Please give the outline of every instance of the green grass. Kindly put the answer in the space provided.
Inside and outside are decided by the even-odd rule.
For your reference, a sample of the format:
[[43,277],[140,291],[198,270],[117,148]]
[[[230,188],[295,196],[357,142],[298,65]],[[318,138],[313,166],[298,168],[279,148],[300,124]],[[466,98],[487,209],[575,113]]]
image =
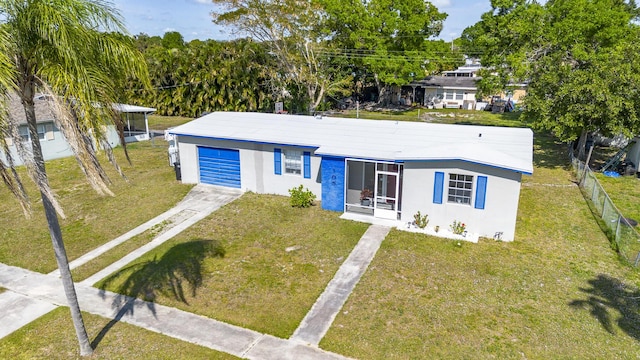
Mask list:
[[[470,110],[450,109],[412,109],[404,111],[373,111],[359,110],[358,118],[368,119],[387,120],[410,121],[420,121],[440,123],[461,124],[470,124],[491,126],[523,127],[527,125],[519,120],[520,112],[513,112],[501,114],[493,114],[490,112]],[[355,118],[357,115],[355,110],[344,110],[330,116]]]
[[[146,330],[135,326],[120,322],[113,324],[107,319],[86,313],[82,313],[90,340],[97,345],[91,359],[238,359],[233,356]],[[68,308],[61,307],[0,340],[0,359],[80,359],[77,341]]]
[[178,126],[193,120],[193,118],[177,116],[169,116],[153,115],[149,115],[148,118],[149,128],[152,130],[165,130],[171,127]]
[[[73,157],[55,160],[47,162],[47,170],[51,184],[61,203],[67,218],[60,221],[68,256],[71,260],[122,234],[171,208],[193,187],[176,182],[173,168],[168,165],[165,141],[135,143],[128,146],[132,164],[128,164],[124,158],[122,148],[114,150],[129,182],[119,177],[108,163],[105,166],[113,183],[111,187],[116,197],[100,196],[93,191],[84,178]],[[41,202],[33,184],[24,177],[27,189],[33,202],[33,214],[31,219],[25,218],[17,202],[5,187],[0,187],[0,211],[3,215],[0,219],[0,262],[40,272],[48,272],[57,269]],[[25,169],[19,169],[23,175]]]
[[130,253],[151,241],[155,237],[157,232],[152,228],[136,236],[113,248],[92,260],[72,270],[72,274],[74,281],[78,282],[84,280]]
[[535,167],[533,176],[523,178],[515,242],[507,243],[485,240],[477,244],[459,243],[401,231],[392,231],[321,344],[322,348],[356,358],[395,359],[413,358],[418,354],[427,354],[431,358],[502,358],[589,358],[637,358],[640,354],[637,344],[640,339],[640,311],[637,271],[621,264],[592,215],[563,160],[565,146],[546,136],[536,136]]
[[607,177],[600,173],[596,173],[596,177],[618,209],[622,212],[625,217],[633,219],[640,222],[640,179],[635,177],[627,176],[616,178]]
[[[322,210],[317,206],[305,209],[292,208],[287,197],[246,193],[243,197],[227,205],[129,266],[108,280],[108,290],[124,293],[284,338],[291,335],[369,225],[338,219],[339,214]],[[296,247],[291,251],[285,251],[289,247]]]
[[[391,232],[320,345],[323,349],[362,359],[449,358],[588,358],[638,358],[640,354],[640,298],[638,270],[622,265],[576,186],[566,158],[566,146],[548,135],[534,135],[534,174],[523,178],[515,242],[506,243],[483,240],[478,244],[461,243],[395,230]],[[109,278],[106,288],[284,338],[291,335],[365,230],[368,225],[340,220],[337,214],[316,208],[293,209],[285,197],[248,193]],[[77,347],[67,309],[60,309],[0,341],[0,358],[76,358]],[[117,322],[106,334],[95,353],[98,358],[184,358],[215,358],[227,356]],[[446,116],[432,121],[486,125],[523,126],[514,114],[501,115],[445,109]],[[92,192],[69,174],[61,198],[78,207],[80,215],[101,206],[95,199],[81,205],[79,192],[90,198]],[[146,232],[74,272],[83,277],[149,239],[151,234]],[[163,147],[153,158],[146,170],[163,174],[167,181],[153,186],[170,188],[176,184]],[[14,241],[9,246],[0,241],[0,261],[16,258],[23,263],[44,263],[32,254],[20,254],[22,242]],[[117,223],[139,215],[104,206],[95,217],[112,215],[103,226],[128,230],[134,226]],[[109,320],[87,315],[91,338],[95,338]],[[129,186],[139,186],[145,176],[137,175],[139,185],[116,182],[117,199],[125,197]],[[1,238],[17,223],[17,217],[3,219]],[[88,240],[71,227],[64,234],[78,242]],[[383,114],[392,119],[418,116],[410,112],[405,114]],[[17,207],[3,204],[3,213],[21,213]],[[72,167],[60,167],[59,176],[65,176]],[[82,253],[82,245],[72,245],[74,254]],[[20,238],[31,237],[25,224]],[[616,182],[621,194],[632,192]],[[149,211],[150,204],[132,211]],[[49,244],[35,246],[50,252]],[[631,198],[628,209],[637,211]],[[155,148],[135,150],[153,153]]]

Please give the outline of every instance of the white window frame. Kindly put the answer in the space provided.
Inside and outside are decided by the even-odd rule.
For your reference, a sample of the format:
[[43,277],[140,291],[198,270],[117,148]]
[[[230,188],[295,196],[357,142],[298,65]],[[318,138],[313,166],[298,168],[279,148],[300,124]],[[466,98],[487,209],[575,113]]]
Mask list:
[[22,138],[22,141],[25,142],[30,140],[29,130],[27,126],[26,125],[24,126],[19,126],[19,133]]
[[46,140],[46,128],[45,124],[37,124],[37,129],[38,137],[40,141]]
[[450,90],[446,90],[445,93],[445,99],[448,100],[454,100],[454,92]]
[[455,173],[449,173],[447,191],[447,202],[461,205],[465,205],[472,206],[473,187],[474,175]]
[[455,95],[455,99],[458,100],[464,100],[464,93],[462,92],[456,92]]
[[[54,130],[54,126],[51,124],[36,124],[37,129],[38,137],[40,141],[47,141],[55,139]],[[30,133],[27,125],[19,126],[19,130],[18,130],[23,142],[30,141]]]
[[298,176],[302,176],[303,164],[303,151],[294,149],[283,149],[284,165],[284,174]]

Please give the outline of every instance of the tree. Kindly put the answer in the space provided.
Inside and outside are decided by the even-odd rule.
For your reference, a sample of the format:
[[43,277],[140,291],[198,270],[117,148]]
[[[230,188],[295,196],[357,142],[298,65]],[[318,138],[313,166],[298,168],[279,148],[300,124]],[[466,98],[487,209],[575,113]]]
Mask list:
[[482,64],[489,67],[482,80],[485,90],[504,88],[509,81],[528,81],[529,85],[525,99],[523,117],[537,128],[551,130],[560,140],[569,141],[579,139],[578,148],[582,157],[588,133],[597,131],[607,136],[621,133],[631,137],[640,131],[640,60],[636,55],[640,47],[640,34],[638,24],[638,9],[634,1],[614,0],[549,0],[543,6],[534,1],[492,0],[492,11],[483,14],[480,22],[464,31],[464,38],[475,47],[485,49],[481,59]]
[[[270,52],[279,66],[278,73],[274,72],[270,78],[275,96],[281,98],[287,93],[302,93],[309,102],[309,111],[313,112],[327,94],[346,94],[351,80],[336,76],[341,75],[332,66],[330,55],[325,50],[332,47],[327,38],[322,25],[322,8],[315,2],[296,0],[212,0],[223,7],[223,12],[213,14],[214,22],[218,24],[233,26],[240,32],[248,35],[269,47]],[[287,92],[287,86],[298,87]]]
[[[417,77],[422,78],[427,67],[435,68],[442,58],[451,61],[450,53],[443,57],[438,44],[430,42],[429,38],[436,36],[440,33],[447,14],[439,12],[437,8],[428,1],[420,0],[395,1],[391,0],[352,0],[347,2],[336,0],[319,0],[327,14],[325,22],[337,49],[341,49],[341,55],[349,57],[373,74],[379,93],[380,100],[386,102],[387,85],[402,86]],[[435,48],[439,50],[439,54],[434,53]]]
[[134,36],[135,44],[139,51],[144,52],[149,48],[155,46],[162,46],[162,38],[158,36],[150,36],[145,33],[140,33]]
[[171,31],[165,33],[162,38],[162,46],[167,49],[182,49],[184,46],[184,41],[183,37],[179,32],[175,31]]
[[144,89],[137,79],[130,79],[126,92],[129,99],[143,99],[145,103],[157,109],[158,114],[189,116],[200,116],[203,112],[220,111],[255,111],[273,109],[268,84],[270,71],[274,68],[272,58],[263,44],[247,39],[240,39],[232,41],[194,40],[186,44],[184,48],[168,50],[161,46],[149,46],[144,52],[154,89]]
[[[144,60],[131,41],[120,34],[96,30],[126,32],[116,9],[101,0],[1,0],[0,5],[0,50],[0,108],[2,112],[0,118],[0,144],[8,163],[0,162],[0,175],[7,186],[17,197],[28,215],[29,201],[13,163],[5,137],[12,138],[27,169],[28,176],[36,185],[40,193],[56,259],[78,339],[82,356],[88,355],[92,352],[79,307],[58,220],[64,214],[49,184],[37,130],[33,96],[43,92],[49,100],[56,125],[62,131],[89,183],[98,193],[113,195],[108,186],[109,180],[97,157],[97,149],[102,149],[118,168],[106,138],[106,124],[115,124],[122,131],[122,123],[111,105],[118,96],[117,83],[128,76],[145,79],[147,75]],[[16,93],[24,107],[31,143],[23,143],[15,120],[7,110],[7,101]]]

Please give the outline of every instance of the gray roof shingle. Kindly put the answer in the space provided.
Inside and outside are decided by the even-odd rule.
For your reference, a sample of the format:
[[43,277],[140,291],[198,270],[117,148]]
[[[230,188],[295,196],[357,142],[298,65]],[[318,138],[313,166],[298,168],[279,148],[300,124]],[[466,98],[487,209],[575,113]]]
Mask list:
[[[24,109],[19,96],[15,93],[9,93],[8,99],[9,111],[12,117],[16,120],[18,124],[23,125],[27,123]],[[54,117],[52,112],[50,109],[46,99],[42,96],[38,96],[34,98],[35,111],[37,123],[54,121]]]

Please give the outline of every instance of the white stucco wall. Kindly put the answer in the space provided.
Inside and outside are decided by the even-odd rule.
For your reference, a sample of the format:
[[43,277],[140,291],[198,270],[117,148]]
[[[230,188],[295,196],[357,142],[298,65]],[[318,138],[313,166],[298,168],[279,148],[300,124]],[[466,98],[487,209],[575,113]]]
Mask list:
[[[436,161],[434,162],[408,162],[404,164],[402,200],[402,222],[410,222],[417,211],[429,215],[430,227],[437,225],[442,229],[448,229],[454,220],[465,222],[468,231],[492,238],[496,232],[502,232],[502,240],[511,242],[514,238],[520,189],[521,173],[460,161]],[[187,183],[199,183],[197,147],[202,146],[239,150],[241,167],[241,188],[246,191],[289,196],[288,190],[301,184],[308,188],[321,200],[321,186],[320,171],[321,157],[315,156],[312,149],[296,148],[311,153],[311,178],[306,180],[303,176],[283,174],[279,175],[274,174],[274,148],[287,149],[287,146],[180,136],[178,140],[182,175],[182,182]],[[474,175],[471,205],[465,205],[447,202],[448,178],[449,173]],[[478,174],[487,178],[485,209],[474,209]],[[445,173],[442,204],[433,204],[434,177],[437,170]]]
[[[233,149],[239,150],[240,157],[241,189],[258,193],[289,195],[288,190],[301,184],[310,190],[320,199],[321,195],[321,187],[320,170],[321,158],[314,155],[314,149],[293,147],[281,145],[259,144],[255,143],[180,136],[178,138],[182,180],[185,183],[199,183],[197,146],[203,146],[216,148]],[[284,174],[284,155],[282,162],[282,175],[275,175],[274,170],[274,148],[285,149],[293,149],[311,152],[311,178],[307,179],[300,175]]]
[[[454,91],[456,93],[463,93],[463,99],[454,99],[449,99],[443,98],[442,103],[447,107],[454,108],[458,108],[464,105],[464,101],[476,101],[476,90],[468,89],[456,89],[446,88],[440,91],[450,92]],[[424,100],[430,99],[438,95],[438,94],[443,95],[442,93],[438,93],[438,90],[435,88],[425,88],[425,95]]]
[[[520,189],[521,174],[511,171],[459,161],[438,161],[436,162],[409,162],[404,164],[402,210],[402,221],[408,222],[413,220],[413,215],[418,211],[429,216],[429,228],[438,225],[442,229],[448,229],[455,219],[465,223],[469,232],[477,233],[486,237],[493,238],[496,232],[502,232],[502,240],[511,242],[514,238]],[[447,196],[449,173],[474,175],[471,205],[447,203]],[[484,209],[475,209],[477,175],[487,176],[486,200]],[[437,171],[444,172],[443,204],[433,204],[434,178]]]

